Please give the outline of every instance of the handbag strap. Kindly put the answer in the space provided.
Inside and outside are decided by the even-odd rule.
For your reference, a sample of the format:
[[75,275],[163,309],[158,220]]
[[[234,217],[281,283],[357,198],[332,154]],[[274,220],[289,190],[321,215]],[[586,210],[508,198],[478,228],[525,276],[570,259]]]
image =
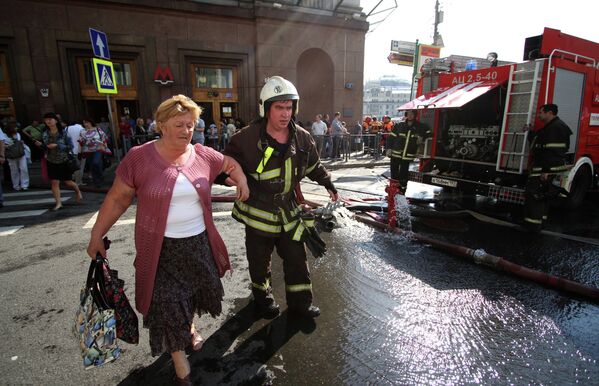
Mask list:
[[106,310],[112,308],[107,301],[105,281],[104,280],[103,269],[105,262],[101,255],[98,253],[95,260],[91,260],[86,283],[86,295],[82,300],[81,304],[83,307],[88,295],[92,297],[94,303],[99,310]]

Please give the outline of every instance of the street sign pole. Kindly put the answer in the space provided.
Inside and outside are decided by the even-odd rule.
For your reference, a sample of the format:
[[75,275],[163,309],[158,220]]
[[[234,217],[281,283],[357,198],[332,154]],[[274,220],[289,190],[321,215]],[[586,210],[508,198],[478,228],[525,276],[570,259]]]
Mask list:
[[120,154],[118,144],[118,139],[116,135],[116,132],[115,125],[113,120],[110,96],[109,94],[106,94],[106,98],[108,107],[108,117],[112,135],[113,137],[113,143],[114,151],[117,161],[117,163],[120,163]]
[[[108,110],[108,120],[113,139],[113,152],[118,162],[120,162],[120,155],[118,145],[118,139],[116,135],[116,126],[113,119],[111,102],[110,97],[110,93],[117,94],[117,89],[112,62],[110,62],[110,52],[108,46],[107,35],[103,32],[92,28],[88,28],[89,34],[93,52],[96,57],[92,60],[96,83],[99,93],[105,93]],[[105,60],[97,59],[98,57]]]
[[414,85],[419,63],[419,41],[420,40],[416,39],[416,44],[414,54],[414,61],[413,59],[414,65],[413,70],[411,87],[410,100],[414,100]]

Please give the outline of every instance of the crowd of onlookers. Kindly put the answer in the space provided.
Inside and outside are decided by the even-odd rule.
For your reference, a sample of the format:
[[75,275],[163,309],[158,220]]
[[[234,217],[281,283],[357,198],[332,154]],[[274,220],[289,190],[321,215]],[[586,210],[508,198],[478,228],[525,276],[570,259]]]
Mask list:
[[[47,160],[49,150],[47,146],[47,133],[49,128],[44,118],[42,121],[35,119],[28,125],[24,127],[13,117],[5,117],[0,122],[0,139],[4,146],[4,179],[15,191],[28,190],[29,186],[29,166],[34,162],[43,162]],[[78,185],[84,185],[88,182],[92,182],[97,186],[101,185],[104,166],[111,161],[113,141],[108,122],[103,118],[99,123],[88,117],[68,123],[58,114],[56,114],[56,122],[61,131],[65,133],[71,146],[66,152],[73,155],[79,160],[80,170],[74,173],[74,179]],[[84,180],[85,172],[88,178]]]
[[[128,115],[121,116],[118,125],[120,137],[116,142],[108,121],[103,116],[98,123],[88,117],[81,120],[66,122],[60,115],[56,114],[59,126],[67,132],[72,144],[71,152],[80,160],[80,169],[73,174],[73,179],[77,185],[93,184],[98,187],[103,183],[103,170],[110,165],[116,145],[123,156],[131,148],[159,137],[155,122],[150,118],[133,118]],[[339,159],[357,149],[371,150],[377,146],[384,148],[386,137],[393,127],[394,122],[386,115],[382,120],[368,116],[360,123],[348,127],[337,111],[331,120],[328,114],[317,114],[313,122],[309,121],[304,125],[301,121],[297,123],[310,131],[314,138],[321,158],[326,159]],[[0,122],[0,141],[4,150],[0,152],[0,162],[3,166],[5,183],[16,191],[29,189],[29,165],[33,162],[44,161],[47,156],[47,149],[44,143],[44,134],[47,128],[43,121],[34,120],[23,128],[14,117],[5,117]],[[224,150],[231,136],[246,125],[241,119],[224,118],[218,123],[211,123],[206,127],[205,121],[199,118],[194,129],[192,143],[200,143],[220,151]]]
[[199,143],[213,148],[218,151],[223,151],[231,137],[238,131],[245,126],[244,120],[229,118],[230,119],[223,118],[219,123],[219,125],[212,123],[207,128],[204,120],[201,117],[197,120],[192,138],[192,144]]
[[341,114],[337,111],[331,121],[329,114],[316,114],[314,122],[308,121],[304,125],[300,122],[297,123],[308,130],[313,136],[321,158],[326,159],[340,159],[348,155],[353,151],[363,150],[370,154],[375,154],[374,149],[378,149],[380,155],[385,146],[386,138],[392,130],[394,123],[389,116],[384,116],[382,120],[378,120],[377,117],[366,116],[364,120],[348,127],[346,123],[340,119]]
[[[79,161],[79,169],[73,173],[73,179],[78,186],[89,184],[99,187],[103,181],[104,169],[111,164],[113,154],[117,149],[122,156],[132,148],[159,137],[154,120],[150,118],[145,119],[141,118],[134,119],[128,115],[122,116],[118,123],[119,138],[115,140],[108,121],[104,116],[97,122],[90,117],[68,122],[59,114],[55,114],[59,130],[66,132],[71,144],[68,154],[73,154]],[[4,117],[0,122],[0,139],[3,149],[0,153],[0,163],[3,167],[5,187],[11,186],[14,191],[29,190],[29,166],[34,162],[46,163],[48,150],[44,141],[44,133],[49,129],[43,120],[34,120],[24,127],[13,117]],[[211,123],[207,128],[203,120],[199,118],[193,134],[192,143],[200,143],[220,151],[224,150],[230,137],[246,124],[240,119],[224,119],[217,124]],[[41,172],[45,176],[45,166]]]

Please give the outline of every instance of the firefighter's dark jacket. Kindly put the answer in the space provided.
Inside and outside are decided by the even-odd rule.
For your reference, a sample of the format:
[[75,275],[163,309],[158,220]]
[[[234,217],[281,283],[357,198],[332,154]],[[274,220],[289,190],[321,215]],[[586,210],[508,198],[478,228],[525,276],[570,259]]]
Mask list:
[[244,202],[236,200],[232,214],[235,219],[265,236],[278,237],[282,231],[289,232],[294,240],[300,240],[305,226],[313,226],[313,222],[300,220],[300,210],[295,200],[294,188],[305,176],[330,190],[336,192],[329,173],[321,163],[314,140],[308,132],[291,121],[289,125],[290,134],[287,148],[284,154],[278,154],[277,149],[281,146],[266,133],[266,120],[264,119],[244,128],[231,137],[224,154],[232,157],[240,164],[247,178],[251,196]]
[[391,150],[390,158],[398,158],[406,160],[412,160],[416,158],[419,142],[424,140],[432,134],[428,126],[415,120],[414,120],[411,126],[406,122],[396,123],[387,139],[387,149]]
[[556,117],[539,130],[534,132],[529,132],[529,141],[531,141],[532,162],[532,166],[530,170],[531,175],[543,173],[555,173],[567,170],[566,154],[570,145],[570,136],[573,132],[560,118]]

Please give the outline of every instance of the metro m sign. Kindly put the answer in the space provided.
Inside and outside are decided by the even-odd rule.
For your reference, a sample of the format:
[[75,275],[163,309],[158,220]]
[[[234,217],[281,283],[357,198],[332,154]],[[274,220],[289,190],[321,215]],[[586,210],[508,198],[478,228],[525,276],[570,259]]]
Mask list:
[[167,67],[163,69],[160,64],[157,64],[157,66],[154,75],[154,81],[161,84],[162,85],[167,85],[171,83],[174,83],[174,78],[171,71],[170,66],[165,66]]

